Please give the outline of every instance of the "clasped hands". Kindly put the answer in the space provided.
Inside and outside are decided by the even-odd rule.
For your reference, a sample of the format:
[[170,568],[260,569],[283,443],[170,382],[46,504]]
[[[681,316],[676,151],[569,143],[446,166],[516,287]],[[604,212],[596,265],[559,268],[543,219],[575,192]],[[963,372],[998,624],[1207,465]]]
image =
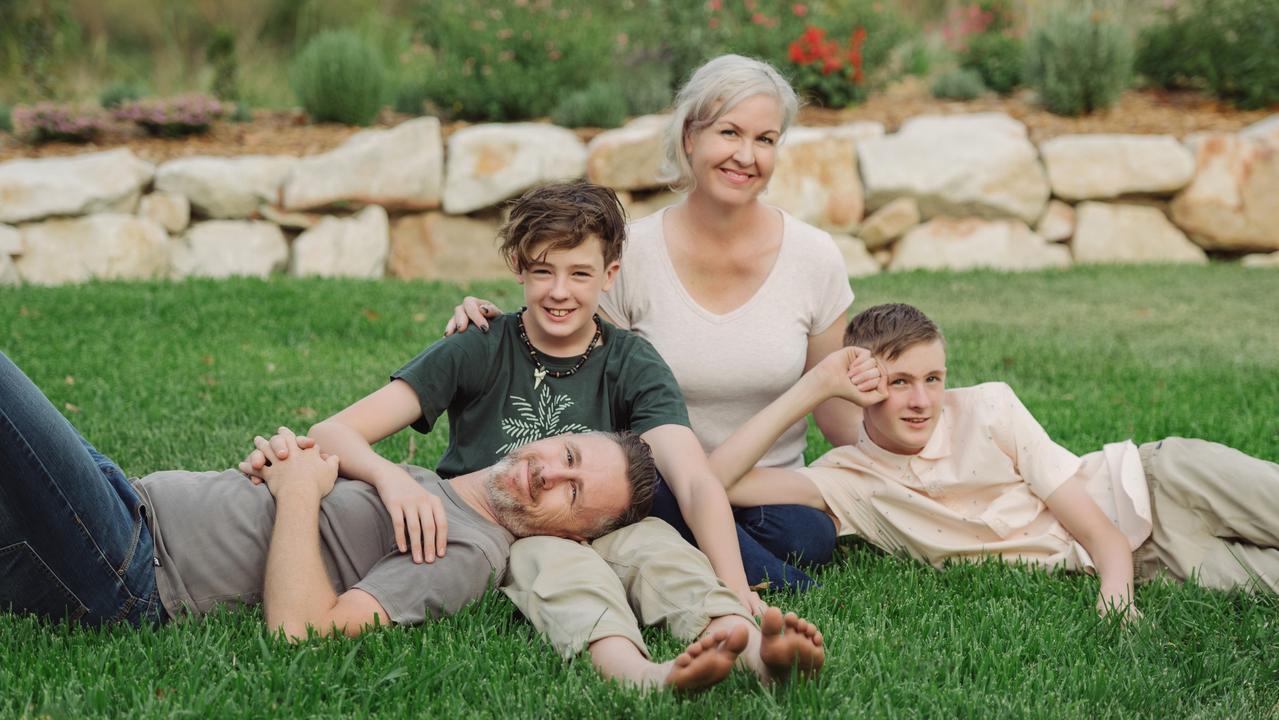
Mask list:
[[326,496],[333,488],[338,474],[339,456],[322,453],[309,438],[296,436],[288,427],[280,427],[269,442],[261,436],[255,437],[254,442],[257,448],[246,461],[240,464],[240,468],[256,484],[265,483],[273,496],[278,498],[289,486],[306,486],[317,493],[317,500]]

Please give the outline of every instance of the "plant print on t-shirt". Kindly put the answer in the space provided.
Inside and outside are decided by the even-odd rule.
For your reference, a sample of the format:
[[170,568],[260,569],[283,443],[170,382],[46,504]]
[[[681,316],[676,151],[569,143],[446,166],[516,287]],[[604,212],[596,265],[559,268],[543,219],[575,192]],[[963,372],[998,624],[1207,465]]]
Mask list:
[[553,395],[548,384],[542,384],[535,403],[522,397],[514,395],[509,396],[511,409],[501,423],[502,431],[512,440],[498,448],[498,453],[505,454],[520,446],[543,438],[566,433],[588,432],[592,428],[579,423],[560,424],[562,413],[575,404],[568,395]]

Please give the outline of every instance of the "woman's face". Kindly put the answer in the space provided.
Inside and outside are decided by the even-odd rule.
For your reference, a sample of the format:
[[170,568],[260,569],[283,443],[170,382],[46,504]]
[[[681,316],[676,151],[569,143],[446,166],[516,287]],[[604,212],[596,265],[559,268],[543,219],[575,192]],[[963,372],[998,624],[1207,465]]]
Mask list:
[[752,202],[766,187],[774,168],[777,145],[781,134],[782,111],[777,101],[770,96],[760,94],[743,100],[707,127],[686,133],[684,145],[696,184],[694,194],[706,194],[725,204],[740,205]]

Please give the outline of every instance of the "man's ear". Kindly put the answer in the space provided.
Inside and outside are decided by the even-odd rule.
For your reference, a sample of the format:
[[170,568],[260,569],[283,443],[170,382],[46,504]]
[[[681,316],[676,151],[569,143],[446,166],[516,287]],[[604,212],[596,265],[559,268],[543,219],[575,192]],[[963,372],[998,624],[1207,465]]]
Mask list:
[[616,274],[620,269],[620,261],[615,260],[606,267],[604,271],[605,279],[602,289],[605,292],[610,291],[615,281]]

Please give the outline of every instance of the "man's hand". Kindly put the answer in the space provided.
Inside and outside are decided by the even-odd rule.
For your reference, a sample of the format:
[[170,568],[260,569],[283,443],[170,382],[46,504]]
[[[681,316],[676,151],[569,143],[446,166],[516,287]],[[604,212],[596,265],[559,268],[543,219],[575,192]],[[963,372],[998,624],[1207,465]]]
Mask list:
[[[238,465],[238,469],[249,478],[254,485],[261,485],[264,481],[262,471],[269,464],[265,453],[260,449],[255,449]],[[277,434],[268,441],[271,449],[280,460],[288,459],[289,454],[289,448],[282,435]],[[296,436],[296,445],[299,449],[306,450],[316,446],[315,441],[309,437],[304,436]],[[320,459],[327,459],[330,455],[321,451]]]
[[382,478],[376,486],[380,497],[392,520],[397,546],[401,553],[411,549],[414,563],[433,563],[436,557],[444,557],[447,537],[448,523],[441,500],[426,490],[409,475],[397,467],[399,473]]
[[864,408],[877,404],[887,398],[887,375],[882,366],[868,350],[853,345],[837,350],[821,360],[811,371],[821,379],[822,385],[831,396],[846,399]]
[[466,296],[461,305],[455,306],[454,315],[446,325],[444,336],[449,336],[456,332],[464,332],[470,323],[474,323],[479,329],[485,332],[489,329],[488,319],[501,315],[502,311],[492,302],[472,296]]
[[[314,447],[303,450],[297,443],[297,438],[292,431],[285,427],[279,427],[278,434],[269,441],[260,436],[255,437],[255,444],[269,462],[261,469],[262,477],[273,496],[278,497],[286,487],[307,483],[317,492],[319,498],[325,497],[333,488],[338,474],[339,458],[334,455],[322,457],[320,451]],[[272,447],[278,441],[282,442],[289,453],[287,459],[279,457]]]

